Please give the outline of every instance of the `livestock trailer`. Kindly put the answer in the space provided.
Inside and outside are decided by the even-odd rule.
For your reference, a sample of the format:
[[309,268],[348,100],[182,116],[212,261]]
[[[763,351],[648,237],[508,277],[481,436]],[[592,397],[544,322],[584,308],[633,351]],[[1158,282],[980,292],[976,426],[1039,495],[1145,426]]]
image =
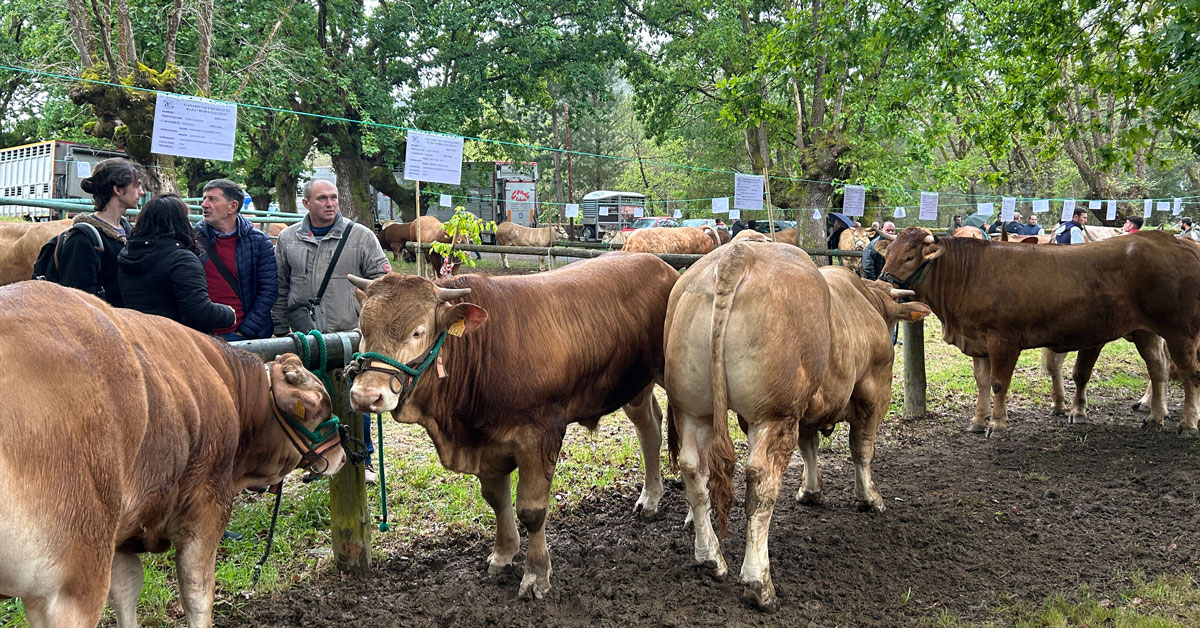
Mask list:
[[[90,175],[92,166],[110,157],[128,157],[124,152],[90,146],[73,142],[52,140],[0,149],[0,196],[11,198],[38,199],[90,199],[91,195],[81,190],[80,181]],[[0,216],[20,216],[35,220],[50,220],[54,210],[14,205],[0,205]],[[81,210],[87,210],[91,206],[81,204]]]
[[604,190],[591,192],[585,195],[581,207],[582,215],[581,219],[582,231],[581,241],[599,241],[606,231],[614,230],[619,231],[632,222],[635,217],[644,213],[646,202],[645,195],[633,192],[611,191]]
[[[451,207],[442,207],[436,202],[437,196],[423,197],[421,214],[435,217],[444,222],[450,219],[454,212],[454,206],[463,206],[466,210],[485,221],[503,222],[510,221],[525,226],[534,226],[536,222],[536,190],[538,178],[537,164],[530,162],[507,162],[485,161],[463,163],[461,183],[458,187],[440,187],[438,193],[447,193],[453,196]],[[494,233],[486,232],[481,235],[485,243],[494,244]],[[427,207],[427,199],[434,199]]]

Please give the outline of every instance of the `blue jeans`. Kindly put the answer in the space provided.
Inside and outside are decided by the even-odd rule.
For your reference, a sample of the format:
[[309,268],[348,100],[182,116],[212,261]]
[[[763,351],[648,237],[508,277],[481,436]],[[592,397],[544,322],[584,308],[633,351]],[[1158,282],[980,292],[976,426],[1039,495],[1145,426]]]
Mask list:
[[[374,451],[371,435],[371,415],[366,413],[362,413],[363,427],[363,439],[366,445],[366,450],[368,455],[372,455]],[[372,462],[368,458],[367,464],[372,467]]]

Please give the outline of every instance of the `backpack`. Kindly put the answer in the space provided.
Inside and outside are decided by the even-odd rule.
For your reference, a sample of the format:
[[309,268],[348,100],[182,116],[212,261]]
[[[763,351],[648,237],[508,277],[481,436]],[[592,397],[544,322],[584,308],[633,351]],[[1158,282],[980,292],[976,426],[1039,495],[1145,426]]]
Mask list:
[[57,283],[59,279],[59,269],[60,265],[59,252],[63,243],[72,235],[77,232],[89,235],[94,242],[93,246],[97,251],[104,252],[104,245],[100,234],[96,227],[85,222],[77,222],[64,232],[48,240],[41,248],[35,261],[31,278],[50,281]]

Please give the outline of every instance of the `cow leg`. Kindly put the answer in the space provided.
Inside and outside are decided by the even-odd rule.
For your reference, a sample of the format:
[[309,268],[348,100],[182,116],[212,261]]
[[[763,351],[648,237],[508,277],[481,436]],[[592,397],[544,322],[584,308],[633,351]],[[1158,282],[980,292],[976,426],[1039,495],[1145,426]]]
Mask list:
[[136,628],[137,624],[136,608],[139,595],[143,586],[143,569],[138,554],[117,551],[113,558],[110,589],[108,595],[108,601],[116,615],[118,628]]
[[720,545],[711,520],[711,500],[708,488],[708,480],[710,473],[708,453],[713,437],[712,421],[711,416],[694,416],[682,412],[676,407],[674,414],[680,442],[678,465],[684,481],[689,507],[689,516],[692,522],[694,535],[694,556],[696,563],[710,570],[715,577],[722,578],[727,572],[727,566],[720,549]]
[[993,338],[988,343],[991,388],[993,396],[992,403],[992,418],[988,425],[986,435],[990,437],[995,436],[1002,436],[1007,427],[1007,417],[1006,396],[1020,351],[1007,345],[1003,339]]
[[539,272],[545,272],[545,267],[546,257],[540,255],[538,256],[539,266]]
[[820,436],[818,431],[810,428],[800,427],[798,431],[798,441],[799,449],[803,463],[802,478],[802,485],[797,494],[797,500],[804,504],[819,505],[823,500],[820,485],[820,473],[818,465],[817,454]]
[[510,268],[508,258],[508,253],[501,253],[500,255],[503,267],[507,269]]
[[1086,404],[1086,388],[1091,376],[1095,364],[1103,346],[1085,349],[1077,351],[1076,361],[1071,375],[1076,387],[1073,399],[1072,409],[1068,417],[1068,423],[1087,423]]
[[1168,368],[1162,338],[1149,332],[1140,331],[1132,333],[1130,337],[1147,366],[1148,386],[1146,393],[1133,409],[1139,411],[1150,411],[1150,417],[1143,423],[1143,427],[1156,426],[1162,428],[1167,413],[1166,384],[1168,376]]
[[797,431],[795,418],[754,423],[750,428],[752,433],[757,433],[746,467],[746,495],[745,504],[747,523],[745,559],[741,571],[741,579],[744,586],[743,597],[752,600],[762,609],[775,609],[778,603],[770,573],[768,544],[770,523],[781,486],[782,476],[796,447]]
[[224,498],[218,497],[219,491],[213,488],[207,495],[202,490],[195,493],[196,507],[181,514],[181,520],[186,521],[185,527],[172,535],[176,551],[175,559],[179,591],[189,628],[209,628],[215,591],[215,560],[222,533],[227,526],[232,508],[232,494]]
[[1050,379],[1051,383],[1051,391],[1052,407],[1051,416],[1062,416],[1066,415],[1065,396],[1062,374],[1062,365],[1067,353],[1055,352],[1048,348],[1042,348],[1042,363],[1043,369]]
[[864,511],[884,512],[885,506],[882,497],[877,491],[871,476],[871,464],[873,459],[878,421],[872,421],[869,415],[851,422],[849,436],[851,456],[855,467],[855,486],[854,491],[858,509]]
[[[21,599],[30,628],[56,628],[62,626],[98,626],[103,614],[105,597],[109,588],[110,572],[103,570],[91,570],[82,569],[66,575],[58,588],[57,595],[47,598],[28,596]],[[84,564],[103,565],[108,557],[101,556],[92,548],[76,547],[79,551],[69,554]]]
[[1179,432],[1185,435],[1194,436],[1198,435],[1197,423],[1200,416],[1197,405],[1197,394],[1200,390],[1200,364],[1198,364],[1196,355],[1197,343],[1196,338],[1186,336],[1169,339],[1167,344],[1171,359],[1175,366],[1179,377],[1184,387],[1184,404],[1179,425]]
[[990,358],[973,357],[973,373],[977,386],[977,398],[974,415],[966,430],[971,433],[981,433],[986,432],[991,413],[991,405],[988,393],[990,386]]
[[519,552],[520,542],[513,509],[511,490],[511,472],[497,475],[479,476],[481,494],[494,511],[496,520],[496,533],[493,550],[487,559],[489,575],[497,575],[512,563],[513,557]]
[[521,598],[535,597],[541,600],[549,590],[552,570],[545,529],[551,485],[563,436],[560,432],[556,438],[550,437],[542,441],[542,447],[538,447],[525,459],[518,458],[517,516],[529,535],[523,576],[518,593]]
[[659,504],[664,491],[662,482],[660,461],[662,414],[661,407],[654,396],[654,383],[651,383],[636,397],[623,407],[624,411],[634,425],[641,449],[645,476],[642,491],[635,505],[635,513],[643,520],[651,520],[657,517]]

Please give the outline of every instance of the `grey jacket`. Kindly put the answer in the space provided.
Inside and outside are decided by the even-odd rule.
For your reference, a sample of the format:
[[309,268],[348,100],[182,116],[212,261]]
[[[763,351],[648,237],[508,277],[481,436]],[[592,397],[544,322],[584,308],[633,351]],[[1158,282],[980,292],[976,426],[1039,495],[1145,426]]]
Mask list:
[[[339,242],[346,234],[347,220],[340,214],[332,229],[318,242],[311,232],[311,224],[307,215],[301,222],[288,226],[278,236],[275,255],[278,266],[279,294],[272,311],[276,334],[281,335],[289,331],[284,313],[289,305],[315,297]],[[349,273],[371,280],[390,272],[390,266],[375,234],[366,226],[355,223],[348,235],[349,239],[338,260],[321,303],[316,308],[316,323],[322,332],[333,332],[353,329],[358,326],[360,307],[354,296],[354,288],[346,278]]]

